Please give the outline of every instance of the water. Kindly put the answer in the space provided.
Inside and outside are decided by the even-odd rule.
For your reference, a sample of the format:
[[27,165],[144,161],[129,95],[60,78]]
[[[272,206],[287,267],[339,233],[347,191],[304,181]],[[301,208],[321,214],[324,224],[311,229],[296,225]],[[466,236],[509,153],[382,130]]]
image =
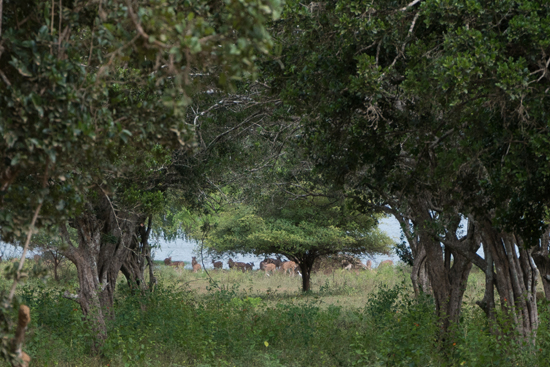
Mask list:
[[[164,241],[160,241],[160,248],[155,249],[153,254],[154,260],[163,260],[171,256],[173,261],[184,261],[190,263],[193,256],[197,256],[197,259],[200,263],[200,255],[195,242],[179,239],[179,240],[168,242]],[[387,233],[396,243],[400,241],[401,228],[395,217],[391,216],[381,220],[379,225],[380,229]],[[0,254],[5,258],[9,258],[21,255],[21,249],[2,243],[0,247]],[[251,255],[242,256],[238,255],[233,257],[233,260],[248,263],[253,262],[256,270],[261,262],[264,257],[259,257]],[[389,255],[383,255],[372,258],[374,267],[382,261],[390,259],[395,262],[399,259],[393,254]],[[209,268],[212,268],[211,258],[204,257],[204,265]],[[228,269],[227,258],[222,259],[224,263],[224,268]],[[360,257],[365,264],[369,258],[365,256]],[[28,257],[32,257],[36,253],[32,251],[28,253]],[[188,263],[186,268],[191,268]]]
[[[190,263],[193,256],[197,256],[197,260],[201,263],[200,256],[196,243],[180,239],[175,241],[170,242],[160,241],[160,248],[155,250],[154,257],[157,260],[163,260],[171,256],[173,261],[185,261]],[[396,218],[392,216],[382,219],[378,227],[396,242],[400,242],[401,229],[399,223]],[[246,255],[244,256],[238,255],[231,258],[236,262],[254,263],[255,269],[259,268],[259,263],[265,258],[252,255]],[[398,259],[394,254],[388,255],[384,255],[372,257],[374,267],[382,261],[390,259],[397,263]],[[212,268],[211,258],[204,257],[204,265],[208,268]],[[228,269],[227,258],[222,259],[224,265],[224,269]],[[365,264],[369,258],[365,256],[360,257]],[[186,268],[191,269],[191,266],[187,263]]]

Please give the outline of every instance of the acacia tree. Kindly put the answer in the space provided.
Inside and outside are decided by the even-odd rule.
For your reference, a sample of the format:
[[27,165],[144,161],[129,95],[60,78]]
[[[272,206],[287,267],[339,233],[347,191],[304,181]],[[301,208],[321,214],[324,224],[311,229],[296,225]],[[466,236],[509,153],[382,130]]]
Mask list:
[[[217,256],[233,253],[262,255],[281,254],[298,264],[302,272],[302,291],[310,291],[311,270],[316,259],[323,256],[337,254],[372,255],[389,252],[392,241],[376,228],[377,220],[373,215],[361,213],[345,206],[342,200],[317,197],[309,197],[301,200],[289,201],[281,207],[264,205],[254,208],[245,206],[229,207],[208,219],[209,230],[204,240],[205,247],[210,254]],[[196,228],[197,237],[199,232]]]

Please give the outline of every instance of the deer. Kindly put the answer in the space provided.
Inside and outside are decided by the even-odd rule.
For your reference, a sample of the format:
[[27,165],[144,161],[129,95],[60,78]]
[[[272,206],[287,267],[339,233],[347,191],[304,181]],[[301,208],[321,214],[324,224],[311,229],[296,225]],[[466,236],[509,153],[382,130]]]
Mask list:
[[234,265],[236,267],[242,271],[243,272],[245,272],[250,265],[242,262],[235,262]]
[[216,261],[213,259],[212,258],[212,262],[214,269],[217,269],[218,270],[223,268],[223,262],[221,261]]
[[293,261],[287,261],[282,263],[282,269],[285,274],[286,274],[288,270],[290,275],[291,274],[293,277],[295,274],[295,270],[297,266],[297,264]]
[[379,267],[387,265],[392,266],[393,266],[393,261],[391,260],[385,260],[381,262],[378,266]]
[[276,268],[280,268],[283,263],[282,259],[281,258],[279,254],[277,257],[277,259],[267,258],[264,259],[264,262],[267,263],[271,263],[276,265]]
[[248,270],[252,271],[254,266],[254,263],[246,263],[244,269],[244,270],[248,271]]
[[196,273],[202,268],[200,264],[197,262],[196,257],[192,257],[192,264],[193,272]]
[[269,273],[270,271],[273,275],[273,271],[274,272],[276,268],[275,264],[271,263],[268,263],[263,266],[263,270],[265,271],[265,275],[269,277]]
[[171,257],[167,258],[164,259],[164,263],[166,266],[170,266],[172,262]]

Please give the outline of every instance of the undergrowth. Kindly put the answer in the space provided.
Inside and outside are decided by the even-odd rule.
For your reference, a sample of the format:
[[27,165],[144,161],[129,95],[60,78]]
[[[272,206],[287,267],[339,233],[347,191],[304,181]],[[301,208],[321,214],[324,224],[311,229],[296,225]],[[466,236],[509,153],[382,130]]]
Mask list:
[[160,281],[154,293],[132,294],[123,281],[118,286],[114,309],[115,317],[108,323],[108,337],[97,354],[92,352],[93,333],[74,301],[62,297],[63,290],[75,286],[69,282],[60,285],[34,280],[20,288],[20,300],[31,307],[32,317],[25,349],[33,358],[32,366],[322,366],[543,366],[550,357],[550,318],[547,305],[540,304],[541,325],[533,342],[524,342],[509,328],[504,315],[499,315],[496,323],[489,324],[482,311],[466,302],[460,322],[443,339],[434,312],[433,300],[428,295],[414,299],[407,278],[392,273],[385,278],[365,274],[363,281],[373,280],[372,292],[363,296],[365,301],[361,307],[342,306],[325,300],[335,297],[357,297],[362,291],[359,278],[328,278],[319,283],[317,291],[307,294],[278,292],[276,288],[268,292],[254,291],[254,286],[267,280],[256,275],[228,274],[240,279],[244,284],[234,281],[222,283],[218,280],[193,289],[193,281],[183,281],[171,272],[159,276]]

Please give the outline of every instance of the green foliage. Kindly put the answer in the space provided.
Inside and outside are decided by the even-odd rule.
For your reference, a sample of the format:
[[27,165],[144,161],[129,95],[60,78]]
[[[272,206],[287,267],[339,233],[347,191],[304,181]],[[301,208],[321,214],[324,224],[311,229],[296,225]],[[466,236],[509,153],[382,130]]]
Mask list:
[[0,102],[3,113],[0,119],[2,196],[0,220],[3,240],[21,237],[38,202],[45,202],[37,225],[48,225],[80,211],[85,201],[83,197],[90,187],[124,174],[138,178],[165,164],[172,148],[181,145],[192,147],[193,133],[184,121],[185,109],[195,93],[216,79],[225,85],[232,85],[232,81],[254,75],[257,53],[267,53],[273,45],[263,23],[275,20],[280,12],[278,1],[232,1],[207,4],[203,2],[169,1],[138,2],[111,0],[98,3],[47,3],[31,0],[5,2],[3,9],[1,68],[3,87]]
[[[400,283],[401,277],[392,272],[381,277],[377,275],[379,287],[363,298],[367,300],[365,305],[341,307],[327,302],[331,293],[313,293],[309,298],[294,294],[274,296],[263,292],[255,294],[240,290],[240,285],[209,287],[207,292],[198,293],[165,277],[161,270],[157,291],[152,294],[133,294],[121,285],[115,304],[116,319],[110,321],[109,327],[112,331],[102,349],[103,358],[95,360],[87,354],[93,340],[93,333],[88,323],[83,320],[73,301],[61,297],[62,290],[32,279],[21,291],[21,299],[32,307],[32,319],[28,336],[28,349],[36,366],[58,365],[163,366],[191,365],[302,366],[320,365],[325,366],[513,366],[542,365],[547,357],[548,313],[546,306],[541,303],[541,325],[534,345],[518,343],[511,333],[513,328],[505,329],[506,320],[494,335],[480,308],[466,308],[464,315],[445,341],[437,341],[439,330],[432,299],[427,297],[416,300],[412,298],[410,286]],[[261,274],[254,282],[265,279]],[[342,301],[348,296],[341,294]]]
[[345,186],[363,205],[372,206],[372,201],[361,199],[372,197],[381,204],[395,197],[409,205],[424,191],[441,201],[436,206],[447,212],[459,209],[463,214],[495,212],[495,223],[509,231],[517,231],[528,243],[536,243],[544,228],[544,208],[548,199],[547,143],[550,131],[547,124],[549,78],[545,70],[548,41],[542,36],[550,26],[550,9],[545,1],[502,1],[495,3],[429,0],[416,3],[409,7],[405,2],[379,1],[360,4],[353,0],[340,0],[335,2],[320,2],[307,8],[299,2],[288,2],[281,20],[273,25],[282,49],[281,62],[287,66],[282,71],[273,63],[266,63],[265,69],[272,77],[272,86],[280,94],[290,113],[300,115],[304,125],[303,145],[307,146],[309,155],[327,179]]
[[[388,251],[391,240],[374,227],[377,220],[373,216],[356,212],[347,208],[340,203],[320,198],[290,202],[280,210],[274,211],[265,206],[260,210],[245,206],[227,208],[212,218],[215,222],[211,224],[211,229],[205,241],[205,246],[210,252],[219,254],[230,253],[251,253],[262,255],[274,253],[287,255],[293,258],[306,253],[313,253],[317,256],[339,253],[383,253]],[[194,232],[198,236],[196,228]]]

